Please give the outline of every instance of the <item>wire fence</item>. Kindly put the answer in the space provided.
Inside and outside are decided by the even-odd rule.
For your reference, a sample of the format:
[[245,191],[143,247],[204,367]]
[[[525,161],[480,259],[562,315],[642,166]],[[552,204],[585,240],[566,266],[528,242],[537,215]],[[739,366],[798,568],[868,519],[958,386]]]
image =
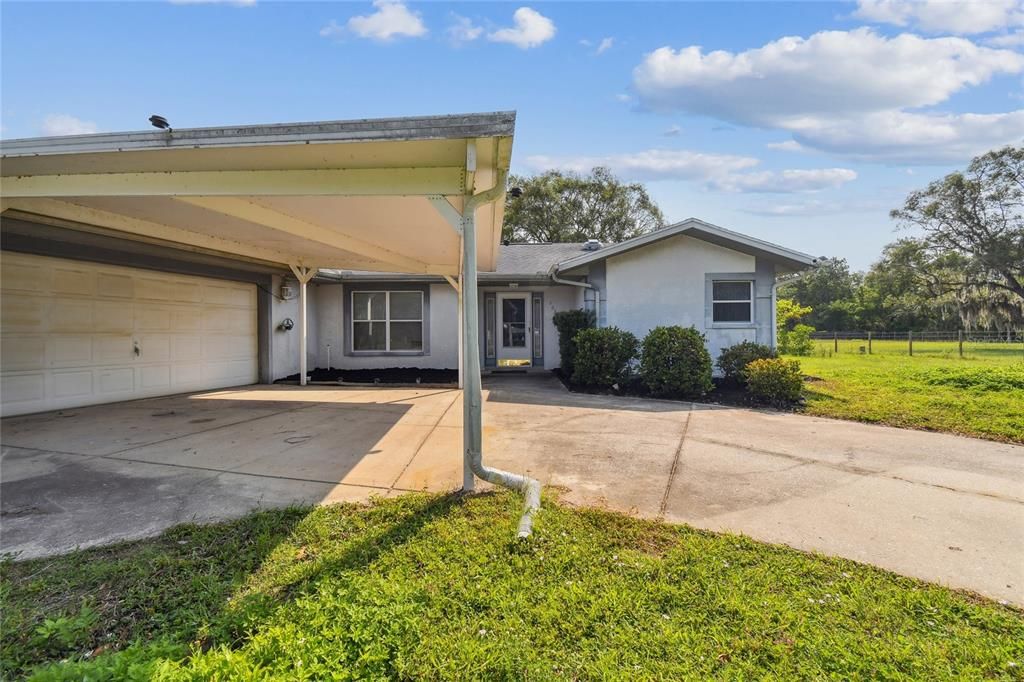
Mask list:
[[955,331],[914,331],[892,332],[846,331],[816,331],[810,336],[814,342],[814,355],[828,356],[836,354],[927,356],[1024,360],[1024,330],[988,331],[959,330]]

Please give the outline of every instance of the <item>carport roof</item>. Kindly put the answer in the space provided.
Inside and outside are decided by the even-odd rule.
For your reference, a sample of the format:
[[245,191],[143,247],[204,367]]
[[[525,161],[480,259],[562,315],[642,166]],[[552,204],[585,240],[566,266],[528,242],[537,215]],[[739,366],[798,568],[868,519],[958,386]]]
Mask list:
[[[448,275],[459,274],[460,236],[451,224],[452,208],[461,212],[464,197],[503,182],[509,166],[516,113],[494,113],[187,129],[0,141],[2,160],[0,191],[5,215],[275,264]],[[503,195],[476,210],[479,269],[487,271],[495,269],[504,204]]]

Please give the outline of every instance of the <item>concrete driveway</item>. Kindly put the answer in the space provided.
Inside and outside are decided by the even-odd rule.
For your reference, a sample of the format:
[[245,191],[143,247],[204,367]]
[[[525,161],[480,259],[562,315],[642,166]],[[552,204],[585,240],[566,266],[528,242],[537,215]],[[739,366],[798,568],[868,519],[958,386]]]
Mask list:
[[[785,414],[658,401],[569,394],[551,377],[494,377],[485,382],[485,459],[496,466],[529,473],[562,490],[563,502],[596,505],[716,530],[738,531],[756,538],[871,563],[899,572],[1024,605],[1024,448],[958,437]],[[461,480],[461,401],[457,390],[258,386],[12,418],[2,421],[0,550],[30,557],[150,535],[179,522],[230,518],[259,506],[360,500],[407,491],[456,489]]]

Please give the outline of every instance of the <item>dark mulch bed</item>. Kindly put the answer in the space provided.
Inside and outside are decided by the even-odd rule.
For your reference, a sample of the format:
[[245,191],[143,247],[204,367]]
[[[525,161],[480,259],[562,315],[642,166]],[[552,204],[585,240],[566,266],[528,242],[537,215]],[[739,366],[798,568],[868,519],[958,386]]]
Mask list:
[[[658,396],[659,399],[675,400],[708,404],[743,407],[767,407],[787,411],[795,411],[802,405],[802,401],[797,403],[760,400],[750,395],[743,386],[731,381],[713,378],[714,388],[712,392],[696,398],[679,396]],[[639,378],[635,377],[615,388],[575,384],[559,368],[553,371],[567,389],[573,392],[600,395],[607,395],[652,398],[649,391]]]
[[[428,384],[457,384],[458,378],[458,371],[453,369],[429,369],[411,367],[407,368],[359,369],[315,368],[309,374],[311,381],[377,384],[415,384],[419,383]],[[300,374],[297,373],[276,381],[276,383],[297,382]]]

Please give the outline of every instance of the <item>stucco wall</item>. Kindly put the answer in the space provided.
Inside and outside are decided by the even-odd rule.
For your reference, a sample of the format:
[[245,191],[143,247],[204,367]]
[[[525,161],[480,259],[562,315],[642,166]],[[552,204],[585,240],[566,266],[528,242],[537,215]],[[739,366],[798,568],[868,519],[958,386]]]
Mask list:
[[[706,333],[712,358],[716,358],[721,349],[743,340],[753,340],[770,344],[770,304],[764,305],[762,295],[770,296],[771,281],[766,272],[758,273],[756,259],[752,256],[683,235],[679,235],[608,259],[605,274],[607,294],[604,316],[608,324],[630,331],[642,339],[651,328],[660,325],[694,326]],[[743,274],[756,281],[754,323],[742,326],[717,327],[711,323],[706,277],[708,273]]]
[[[272,379],[277,380],[299,372],[299,347],[300,343],[299,324],[299,307],[298,284],[295,279],[274,275],[271,281],[272,300],[270,322]],[[318,366],[316,352],[320,318],[317,308],[317,303],[321,286],[310,283],[307,287],[308,308],[307,325],[307,369],[311,370]],[[289,281],[295,296],[287,301],[280,298],[282,279]],[[285,331],[279,328],[285,318],[293,319],[294,325],[293,329]]]
[[[457,297],[453,288],[447,283],[429,284],[429,352],[423,355],[384,355],[370,356],[344,355],[344,306],[349,302],[348,287],[342,284],[320,284],[317,298],[316,315],[319,320],[320,329],[316,350],[316,367],[327,367],[327,344],[331,344],[331,365],[336,368],[363,369],[405,367],[414,367],[436,369],[454,369],[458,368]],[[389,288],[385,282],[373,287],[382,290]]]

